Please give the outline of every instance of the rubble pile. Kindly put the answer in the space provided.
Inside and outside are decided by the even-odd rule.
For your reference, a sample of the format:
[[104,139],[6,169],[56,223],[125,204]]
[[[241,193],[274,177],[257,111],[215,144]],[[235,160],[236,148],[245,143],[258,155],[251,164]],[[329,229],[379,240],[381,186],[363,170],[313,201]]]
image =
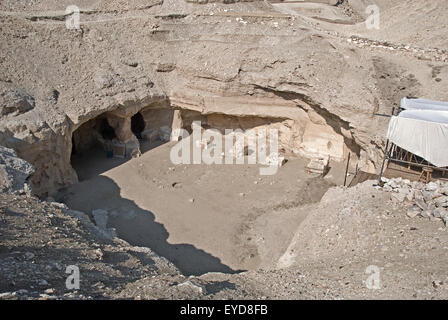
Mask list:
[[431,61],[444,62],[448,62],[448,54],[447,50],[435,48],[424,48],[401,44],[394,44],[387,41],[380,41],[372,40],[365,38],[354,36],[349,37],[346,41],[355,45],[359,47],[367,47],[378,48],[386,50],[394,51],[394,50],[415,55],[419,58]]
[[391,192],[391,200],[398,203],[409,203],[410,205],[407,212],[407,215],[412,218],[419,216],[433,220],[442,220],[447,227],[448,213],[448,182],[436,181],[430,182],[427,184],[400,178],[388,179],[383,177],[382,180],[384,182],[383,189],[384,191]]

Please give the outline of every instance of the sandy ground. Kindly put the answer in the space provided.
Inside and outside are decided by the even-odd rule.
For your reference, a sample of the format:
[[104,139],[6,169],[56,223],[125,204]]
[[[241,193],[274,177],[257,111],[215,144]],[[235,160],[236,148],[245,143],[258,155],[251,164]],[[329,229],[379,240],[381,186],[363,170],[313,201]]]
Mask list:
[[[290,209],[289,216],[299,217],[300,211],[306,210],[306,217],[294,231],[287,252],[293,249],[298,254],[294,265],[284,269],[271,270],[259,269],[236,274],[212,272],[190,277],[180,274],[174,265],[147,248],[134,247],[119,239],[105,240],[90,222],[72,216],[63,204],[43,202],[34,197],[0,194],[0,299],[79,299],[112,298],[147,299],[447,299],[448,276],[446,271],[448,230],[441,221],[434,221],[421,217],[409,218],[406,214],[406,206],[392,202],[390,193],[373,188],[374,181],[367,181],[352,188],[335,187],[328,190],[320,202]],[[66,274],[64,269],[69,265],[78,265],[81,273],[81,290],[70,290],[65,287]],[[253,230],[265,225],[268,230],[281,230],[280,237],[289,227],[274,224],[273,215],[260,214]],[[377,268],[379,288],[368,288],[367,283],[371,274],[367,272],[370,265]],[[190,245],[166,245],[185,254],[194,254],[198,258],[200,250]],[[264,234],[266,249],[273,248],[271,239],[277,235],[273,232]],[[286,211],[274,210],[281,220]],[[267,252],[259,249],[260,257]],[[283,244],[277,241],[279,248]]]
[[[286,253],[295,260],[290,267],[273,270],[259,269],[237,274],[224,274],[208,273],[196,278],[197,281],[218,281],[222,291],[213,291],[213,299],[226,299],[230,297],[266,299],[447,299],[448,274],[446,270],[448,229],[441,222],[420,217],[410,218],[406,215],[406,205],[392,202],[390,193],[375,189],[373,185],[376,181],[367,181],[351,188],[334,187],[330,189],[319,202],[296,208],[297,214],[302,210],[306,210],[306,218],[300,223]],[[164,283],[160,279],[146,278],[130,284],[117,296],[150,298],[171,296],[158,289]],[[236,288],[242,292],[250,292],[248,297],[235,292],[229,293]],[[276,227],[269,221],[271,230]]]
[[287,247],[297,227],[306,216],[306,210],[293,210],[303,204],[318,202],[331,185],[344,182],[340,174],[343,164],[336,164],[325,179],[305,174],[305,160],[291,159],[274,176],[260,176],[258,165],[173,165],[168,157],[172,142],[147,151],[142,157],[126,161],[106,158],[99,152],[95,152],[82,161],[87,167],[78,166],[78,172],[85,180],[63,191],[57,198],[71,208],[88,213],[96,209],[106,209],[109,213],[108,227],[116,228],[119,237],[134,245],[149,247],[172,262],[185,274],[202,274],[208,272],[231,272],[271,267]]
[[[104,298],[120,288],[123,284],[149,276],[161,275],[167,277],[180,275],[178,270],[165,259],[154,254],[150,249],[133,247],[121,240],[104,238],[88,220],[82,220],[67,214],[63,204],[44,202],[35,197],[13,195],[0,193],[0,300],[5,299],[77,299]],[[80,285],[77,291],[66,288],[67,273],[65,269],[69,266],[79,267]]]

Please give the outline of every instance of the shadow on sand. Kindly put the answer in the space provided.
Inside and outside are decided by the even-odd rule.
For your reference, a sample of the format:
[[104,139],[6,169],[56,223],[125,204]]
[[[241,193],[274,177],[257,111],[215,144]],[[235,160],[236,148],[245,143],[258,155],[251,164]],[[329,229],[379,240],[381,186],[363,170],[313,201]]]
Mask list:
[[80,183],[68,189],[61,199],[71,208],[77,210],[85,212],[90,214],[94,209],[106,209],[109,213],[108,227],[115,228],[118,236],[131,244],[135,246],[147,247],[151,249],[159,255],[164,257],[171,261],[185,275],[200,275],[209,272],[236,273],[243,270],[236,271],[221,263],[220,259],[190,244],[171,244],[167,241],[169,234],[163,225],[155,221],[155,216],[152,212],[140,208],[132,201],[121,197],[120,193],[120,189],[112,179],[102,176],[97,176],[92,179]]
[[[79,154],[72,154],[71,159],[71,164],[77,173],[79,181],[83,181],[88,180],[125,163],[131,160],[131,157],[121,158],[107,158],[107,153],[101,147],[95,147],[86,152]],[[140,149],[143,154],[166,143],[159,140],[153,142],[149,142],[144,140],[140,140]]]

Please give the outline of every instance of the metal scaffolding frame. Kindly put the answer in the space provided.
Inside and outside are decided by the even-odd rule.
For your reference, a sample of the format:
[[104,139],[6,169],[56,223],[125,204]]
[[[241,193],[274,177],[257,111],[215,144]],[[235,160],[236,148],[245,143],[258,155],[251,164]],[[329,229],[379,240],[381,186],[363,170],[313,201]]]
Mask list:
[[[384,156],[378,180],[378,184],[381,185],[382,182],[381,179],[386,169],[389,168],[389,164],[392,162],[407,165],[408,172],[411,172],[412,167],[416,167],[421,168],[422,172],[426,170],[437,171],[441,172],[442,177],[445,177],[448,170],[448,167],[438,167],[433,165],[424,159],[392,143],[387,138],[386,146],[384,152]],[[386,115],[381,115],[383,116],[394,117],[396,108],[393,106],[392,111],[390,116]],[[398,115],[403,109],[398,106],[397,111]]]

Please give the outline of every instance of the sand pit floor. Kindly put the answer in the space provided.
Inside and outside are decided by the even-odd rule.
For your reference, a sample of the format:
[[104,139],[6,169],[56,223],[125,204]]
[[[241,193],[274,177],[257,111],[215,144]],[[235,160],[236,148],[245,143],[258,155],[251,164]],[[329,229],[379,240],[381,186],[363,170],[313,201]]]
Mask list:
[[258,165],[173,165],[169,158],[171,142],[146,151],[142,156],[125,162],[106,158],[96,153],[91,154],[91,159],[84,159],[83,181],[64,190],[58,196],[58,200],[65,202],[70,208],[90,214],[94,209],[104,209],[109,212],[108,227],[115,228],[119,237],[136,246],[148,247],[173,262],[185,275],[198,275],[210,272],[224,272],[228,273],[272,267],[287,247],[297,227],[307,214],[306,205],[319,201],[327,189],[342,179],[334,173],[340,172],[344,164],[336,165],[325,178],[308,175],[304,170],[307,160],[291,159],[274,176],[260,176]]

